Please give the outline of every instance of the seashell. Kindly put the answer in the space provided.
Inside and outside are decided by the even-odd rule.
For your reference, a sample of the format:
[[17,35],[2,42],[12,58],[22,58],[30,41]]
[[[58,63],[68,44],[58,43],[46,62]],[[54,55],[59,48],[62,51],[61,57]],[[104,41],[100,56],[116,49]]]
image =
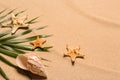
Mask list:
[[16,59],[16,64],[17,64],[19,68],[29,71],[34,74],[47,78],[46,71],[45,73],[44,66],[41,62],[41,60],[36,54],[32,53],[27,53],[29,54],[19,54]]

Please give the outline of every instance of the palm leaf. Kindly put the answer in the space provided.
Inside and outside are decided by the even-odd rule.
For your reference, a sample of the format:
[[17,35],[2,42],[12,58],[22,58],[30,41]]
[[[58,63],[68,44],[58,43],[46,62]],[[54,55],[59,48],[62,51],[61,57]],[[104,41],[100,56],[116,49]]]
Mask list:
[[15,58],[19,55],[18,54],[14,52],[10,51],[6,49],[0,48],[0,53],[1,53],[8,56]]
[[2,16],[0,16],[0,20],[6,17],[10,14],[14,12],[16,10],[14,9],[10,11],[9,12]]
[[29,24],[32,24],[36,22],[35,20],[36,20],[40,17],[36,17],[32,19],[29,21],[25,23]]
[[4,45],[0,45],[1,48],[11,51],[16,52],[18,54],[25,54],[26,52],[22,50],[15,48],[13,48],[9,46]]
[[6,31],[1,33],[0,34],[0,38],[4,36],[9,34],[10,33],[12,32],[9,30]]
[[[14,44],[3,44],[9,46],[13,48],[16,48],[24,50],[33,51],[33,46],[31,45],[26,45]],[[37,51],[49,51],[47,50],[53,47],[51,46],[47,47],[34,49]]]
[[25,54],[26,52],[22,50],[16,48],[12,48],[13,50],[11,51],[14,51],[19,54]]
[[[40,57],[41,59],[42,60],[52,62],[50,60]],[[49,66],[45,65],[43,66],[47,66],[47,67]]]
[[29,29],[21,33],[16,34],[5,38],[0,38],[0,42],[5,41],[16,38],[20,36],[22,36],[30,33],[34,30],[38,30],[43,29],[47,26],[43,26],[41,27],[30,29]]
[[14,49],[10,47],[2,44],[1,43],[0,47],[4,49],[12,51]]
[[8,65],[14,68],[17,68],[17,66],[12,63],[5,58],[1,55],[0,56],[0,60],[2,61]]
[[25,12],[27,10],[23,10],[15,14],[15,16],[19,16],[18,15]]
[[35,40],[37,36],[39,36],[41,38],[46,38],[51,36],[53,35],[38,35],[36,36],[34,36],[23,39],[18,39],[10,41],[7,42],[6,40],[5,44],[10,43],[8,44],[13,44],[22,43],[30,41]]
[[10,80],[5,73],[1,67],[0,68],[0,73],[6,80]]
[[7,10],[8,9],[3,9],[5,10],[0,11],[0,15],[1,14]]

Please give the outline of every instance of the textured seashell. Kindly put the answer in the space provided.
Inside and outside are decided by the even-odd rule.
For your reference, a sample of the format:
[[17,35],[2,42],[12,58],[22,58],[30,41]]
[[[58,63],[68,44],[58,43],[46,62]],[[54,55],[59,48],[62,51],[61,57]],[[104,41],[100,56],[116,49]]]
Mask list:
[[19,68],[20,67],[22,69],[29,71],[34,74],[45,77],[46,78],[47,78],[46,73],[44,69],[44,66],[41,62],[41,60],[36,54],[32,53],[27,53],[29,54],[22,54],[18,55],[17,59],[16,57],[16,62]]

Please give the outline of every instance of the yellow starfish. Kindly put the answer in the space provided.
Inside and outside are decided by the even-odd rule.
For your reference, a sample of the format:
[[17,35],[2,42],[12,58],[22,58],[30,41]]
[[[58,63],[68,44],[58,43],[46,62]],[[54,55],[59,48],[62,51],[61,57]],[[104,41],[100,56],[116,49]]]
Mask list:
[[79,53],[80,47],[78,47],[74,49],[69,48],[68,44],[67,46],[66,44],[66,48],[68,52],[69,53],[65,53],[64,56],[65,57],[70,57],[71,59],[72,65],[74,65],[76,57],[77,58],[84,58],[85,55]]
[[11,22],[10,23],[4,26],[3,24],[3,27],[11,27],[12,29],[11,33],[13,34],[20,28],[28,28],[29,24],[27,24],[26,25],[25,20],[27,20],[27,16],[19,17],[17,17],[13,14],[12,13]]
[[38,47],[43,48],[43,44],[47,41],[45,40],[43,40],[38,37],[40,36],[37,36],[36,40],[35,40],[29,43],[33,45],[33,49],[37,48]]

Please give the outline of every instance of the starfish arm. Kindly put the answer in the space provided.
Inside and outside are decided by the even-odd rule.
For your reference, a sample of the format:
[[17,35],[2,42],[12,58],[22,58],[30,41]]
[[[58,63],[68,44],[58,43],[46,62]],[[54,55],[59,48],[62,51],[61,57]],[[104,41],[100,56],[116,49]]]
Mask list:
[[19,27],[15,26],[13,26],[12,29],[11,33],[12,31],[12,35],[13,34],[17,31]]
[[79,58],[84,58],[85,55],[80,54],[75,57]]
[[27,16],[22,16],[24,17],[18,17],[18,23],[23,24],[26,19],[27,21]]
[[43,45],[41,44],[38,45],[40,46],[38,47],[43,48]]
[[70,56],[72,64],[73,65],[74,65],[76,57],[74,56]]
[[79,46],[74,49],[77,51],[81,50],[80,49],[80,46]]
[[12,14],[12,21],[15,17],[16,18],[14,14],[12,12],[11,16]]
[[26,27],[28,27],[30,25],[26,23],[22,24]]
[[69,55],[65,53],[63,56],[64,57],[69,57]]
[[14,25],[11,24],[5,24],[7,25],[2,24],[2,27],[10,27]]
[[33,46],[33,48],[34,50],[37,46],[35,43]]
[[71,47],[70,49],[69,45],[66,45],[66,49],[69,53],[71,51]]
[[31,41],[30,44],[33,44],[37,41],[35,40],[33,41]]

